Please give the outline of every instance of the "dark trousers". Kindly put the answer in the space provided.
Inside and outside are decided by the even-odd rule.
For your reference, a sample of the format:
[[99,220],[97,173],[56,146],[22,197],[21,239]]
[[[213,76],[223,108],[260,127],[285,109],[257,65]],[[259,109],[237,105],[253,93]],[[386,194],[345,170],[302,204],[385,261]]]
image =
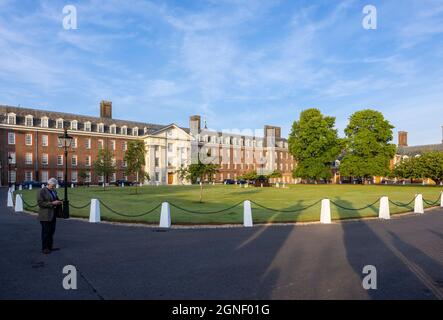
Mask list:
[[47,249],[52,250],[53,246],[53,237],[55,232],[56,226],[56,219],[55,214],[53,218],[51,221],[40,221],[42,228],[41,236],[42,242],[42,250],[43,250]]

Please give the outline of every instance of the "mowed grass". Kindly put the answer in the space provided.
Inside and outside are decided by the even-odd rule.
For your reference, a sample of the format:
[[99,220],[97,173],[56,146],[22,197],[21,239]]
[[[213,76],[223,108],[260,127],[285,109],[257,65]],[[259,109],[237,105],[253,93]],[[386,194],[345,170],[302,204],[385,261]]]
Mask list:
[[[204,213],[228,208],[244,200],[250,200],[271,209],[265,209],[254,204],[252,206],[254,223],[277,222],[298,222],[319,221],[320,215],[320,203],[306,209],[295,212],[279,212],[271,210],[294,211],[302,209],[324,198],[328,198],[344,207],[356,209],[362,208],[374,202],[382,196],[386,195],[391,200],[397,203],[409,203],[417,193],[423,194],[424,199],[434,202],[438,199],[443,188],[435,186],[394,186],[360,185],[292,185],[285,189],[272,187],[266,188],[243,188],[233,185],[210,185],[204,187],[203,203],[199,203],[199,186],[146,186],[137,189],[139,194],[135,194],[135,187],[120,188],[110,187],[105,191],[99,187],[85,187],[69,189],[69,198],[72,205],[80,207],[90,202],[91,198],[99,199],[106,205],[117,212],[125,215],[134,216],[148,211],[165,201],[193,212],[189,213],[171,205],[171,219],[173,224],[218,224],[243,223],[243,203],[234,208],[218,213]],[[101,205],[101,220],[149,223],[159,223],[160,207],[149,214],[137,217],[127,217],[116,214]],[[365,217],[376,217],[378,214],[379,202],[367,208],[358,210],[348,210],[339,208],[331,203],[332,219],[345,219]],[[23,194],[26,209],[35,212],[38,208],[29,208],[26,204],[35,205],[37,189],[18,191]],[[413,211],[414,201],[407,207],[400,207],[390,204],[391,214]],[[82,209],[71,208],[71,216],[78,217],[89,217],[89,206]],[[63,189],[57,189],[61,199],[64,193]]]

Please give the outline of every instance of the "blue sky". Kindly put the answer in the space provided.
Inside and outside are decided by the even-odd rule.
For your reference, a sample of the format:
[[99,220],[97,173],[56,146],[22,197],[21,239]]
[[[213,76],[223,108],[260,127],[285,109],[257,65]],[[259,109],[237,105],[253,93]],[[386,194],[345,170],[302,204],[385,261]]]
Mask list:
[[[409,144],[441,143],[443,118],[443,0],[329,1],[239,1],[229,0],[195,1],[119,1],[115,0],[57,1],[0,0],[0,103],[68,112],[97,115],[100,99],[112,100],[114,117],[165,124],[173,122],[186,126],[190,114],[200,114],[207,119],[208,127],[219,130],[257,130],[268,124],[281,125],[284,135],[288,134],[293,120],[297,119],[301,110],[315,106],[326,114],[334,116],[341,135],[351,113],[362,108],[380,109],[397,129],[409,131]],[[370,3],[378,9],[378,30],[367,30],[362,27],[363,7]],[[78,30],[63,30],[63,7],[68,4],[76,5]]]

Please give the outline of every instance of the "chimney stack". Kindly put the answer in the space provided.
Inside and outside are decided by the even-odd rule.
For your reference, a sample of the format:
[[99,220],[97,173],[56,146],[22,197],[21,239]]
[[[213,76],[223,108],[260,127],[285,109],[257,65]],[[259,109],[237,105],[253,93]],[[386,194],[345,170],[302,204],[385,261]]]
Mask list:
[[100,103],[100,117],[103,118],[112,118],[112,102],[110,101],[102,100]]
[[192,115],[194,116],[190,116],[189,125],[191,134],[197,134],[200,132],[201,128],[201,116],[199,115]]
[[401,147],[407,147],[408,145],[407,137],[408,133],[405,131],[399,131],[398,134],[398,146]]

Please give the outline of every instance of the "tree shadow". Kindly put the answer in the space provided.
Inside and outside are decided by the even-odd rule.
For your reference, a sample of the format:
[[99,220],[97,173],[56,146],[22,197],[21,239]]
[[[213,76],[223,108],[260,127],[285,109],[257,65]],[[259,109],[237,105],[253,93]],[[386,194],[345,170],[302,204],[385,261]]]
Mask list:
[[[341,224],[343,233],[343,244],[345,248],[347,261],[352,268],[353,272],[357,275],[362,282],[366,274],[363,274],[363,268],[368,265],[372,265],[376,267],[377,273],[377,289],[365,289],[360,285],[359,293],[363,294],[364,292],[372,299],[432,299],[436,297],[429,289],[428,285],[423,280],[414,270],[410,268],[410,261],[418,259],[422,260],[424,264],[432,266],[434,273],[438,269],[434,261],[419,250],[407,246],[395,233],[388,231],[391,236],[393,244],[391,245],[389,239],[384,239],[380,236],[392,227],[393,220],[362,220],[354,222],[344,222]],[[404,255],[401,254],[401,248],[407,248],[411,257],[405,259]],[[342,204],[352,208],[353,204],[340,198]],[[376,208],[371,209],[376,213]],[[339,216],[343,211],[338,211]],[[440,265],[440,275],[442,270]]]

